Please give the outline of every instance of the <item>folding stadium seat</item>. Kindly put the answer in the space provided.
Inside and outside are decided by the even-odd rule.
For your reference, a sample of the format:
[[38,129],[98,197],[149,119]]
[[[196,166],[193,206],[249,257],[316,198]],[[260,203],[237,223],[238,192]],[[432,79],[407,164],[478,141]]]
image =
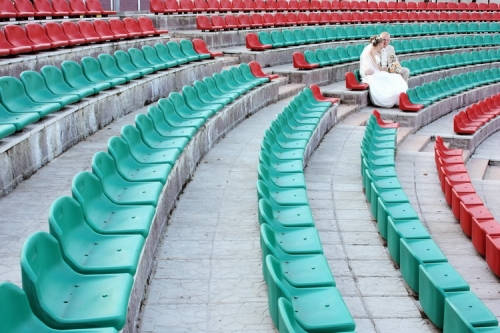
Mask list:
[[289,12],[285,14],[287,25],[290,26],[297,25],[298,21],[298,18],[296,13],[294,12]]
[[209,12],[216,12],[221,11],[221,6],[218,0],[207,0],[206,3],[207,3],[207,7],[206,11]]
[[[110,78],[124,78],[128,82],[133,79],[141,77],[141,73],[137,72],[125,72],[118,68],[116,59],[112,56],[108,54],[101,54],[97,57],[100,64],[101,69],[104,75]],[[145,48],[146,46],[142,47]]]
[[32,49],[29,51],[35,51],[46,50],[52,48],[51,44],[47,43],[39,44],[34,43],[27,37],[26,32],[21,26],[15,25],[6,25],[4,28],[4,32],[6,40],[11,44],[16,47],[20,47],[24,48],[29,47]]
[[45,80],[42,75],[37,72],[31,71],[23,71],[20,76],[20,78],[24,86],[26,93],[30,99],[36,103],[56,103],[60,104],[61,108],[69,104],[77,102],[80,100],[79,96],[71,94],[67,94],[57,95],[51,92],[48,88],[46,84]]
[[194,8],[195,8],[197,12],[207,12],[209,11],[209,7],[207,1],[203,0],[194,0]]
[[81,0],[69,0],[69,7],[75,12],[84,12],[85,15],[92,16],[96,16],[101,14],[100,11],[96,10],[90,10],[86,7],[84,2]]
[[153,68],[154,71],[162,70],[170,68],[168,64],[158,59],[154,58],[149,61],[141,50],[136,48],[129,48],[128,53],[130,57],[130,60],[133,65],[138,68]]
[[66,0],[52,0],[52,6],[56,12],[65,12],[69,13],[68,16],[73,17],[79,17],[83,15],[85,15],[85,11],[76,10],[70,7],[70,6]]
[[67,60],[62,63],[61,67],[63,74],[65,80],[71,87],[79,89],[84,88],[91,88],[94,90],[94,94],[111,87],[111,83],[107,82],[93,82],[88,79],[84,74],[82,67],[76,62]]
[[100,63],[95,58],[89,57],[83,57],[81,63],[81,65],[84,76],[91,82],[97,84],[105,82],[105,83],[109,83],[110,87],[114,87],[117,85],[126,83],[127,79],[123,77],[109,77],[105,75],[102,71]]
[[250,18],[251,22],[254,27],[259,27],[270,26],[268,25],[264,25],[263,16],[260,14],[256,13],[252,13],[251,15],[250,13]]
[[204,15],[197,15],[196,18],[196,27],[198,30],[205,31],[216,31],[221,30],[224,28],[221,26],[215,26],[213,25],[208,17]]
[[257,27],[257,25],[253,24],[249,15],[247,14],[238,14],[237,17],[239,25],[239,28],[245,28],[243,29]]
[[[162,0],[150,0],[149,5],[150,3],[150,12],[156,14],[162,13],[160,14],[168,13],[166,8],[165,6],[165,2]],[[171,12],[175,12],[177,11],[173,11]]]
[[32,3],[28,0],[17,0],[13,3],[18,12],[23,13],[30,13],[32,17],[39,17],[37,18],[52,16],[52,11],[36,11]]
[[88,11],[93,12],[97,11],[100,12],[101,15],[105,16],[112,15],[116,15],[116,11],[108,10],[104,10],[99,0],[86,0],[85,3],[86,7]]
[[227,14],[224,18],[226,26],[224,27],[231,29],[237,29],[241,28],[240,24],[236,16],[232,14]]
[[[225,21],[224,18],[218,15],[212,15],[211,18],[211,26],[218,29],[229,29],[229,27],[227,26]],[[205,15],[197,15],[197,20],[199,16],[200,18],[204,16]]]
[[255,4],[253,0],[242,0],[242,4],[241,4],[243,12],[249,12],[255,10]]
[[303,53],[299,52],[294,52],[292,56],[293,67],[299,69],[311,69],[316,68],[320,66],[319,63],[309,63],[306,59]]
[[219,11],[222,12],[228,12],[232,11],[232,2],[228,0],[220,0],[220,7]]
[[406,11],[407,9],[407,3],[405,2],[397,2],[396,7],[397,10],[400,11]]
[[349,1],[343,1],[340,3],[341,7],[340,9],[343,11],[350,11],[351,9],[351,2]]
[[304,11],[310,11],[311,9],[311,5],[309,1],[298,1],[298,5],[299,9],[297,10]]
[[[340,15],[340,22],[343,23],[351,23],[352,21],[352,16],[351,12],[342,12]],[[349,3],[347,1],[343,1],[343,3],[345,2]]]
[[114,37],[108,36],[104,37],[100,35],[96,32],[93,24],[89,21],[85,20],[82,20],[77,22],[79,29],[84,38],[89,39],[95,40],[97,37],[98,41],[101,41],[110,40]]
[[75,22],[71,21],[63,21],[61,25],[63,29],[65,35],[70,39],[78,41],[81,43],[82,40],[86,43],[100,42],[100,37],[87,37],[83,36],[83,35],[79,29],[78,25]]
[[[123,20],[123,24],[127,32],[127,33],[136,35],[141,36],[145,36],[152,35],[156,29],[151,31],[146,32],[141,29],[137,20],[131,17],[125,17]],[[152,21],[151,24],[152,26]]]
[[52,66],[43,66],[40,72],[44,78],[48,89],[54,94],[59,95],[76,95],[80,99],[94,94],[95,92],[94,88],[90,87],[74,88],[68,85],[64,78],[62,71],[56,67]]
[[151,19],[147,17],[141,16],[137,18],[137,22],[139,26],[139,27],[143,32],[144,34],[149,35],[157,35],[164,34],[168,33],[168,30],[160,30],[155,28]]
[[124,38],[128,38],[128,34],[121,34],[113,32],[110,27],[108,22],[103,20],[98,19],[94,19],[96,20],[93,20],[94,28],[95,30],[98,34],[104,40],[118,40]]
[[255,33],[250,33],[246,34],[246,47],[251,50],[258,51],[264,51],[262,50],[273,48],[272,41],[272,39],[270,44],[263,44],[260,40],[260,34],[262,34],[262,32],[260,32],[258,37]]
[[297,25],[306,25],[310,24],[309,15],[303,12],[300,12],[296,15],[297,19]]
[[321,11],[326,11],[328,12],[332,10],[332,2],[331,2],[327,0],[321,0],[320,4],[321,8]]
[[[5,301],[0,304],[1,321],[0,319],[0,330],[7,332],[18,332],[20,328],[33,332],[48,333],[56,333],[61,331],[49,327],[34,314],[31,308],[25,292],[20,288],[12,283],[2,282],[0,285],[0,298]],[[115,333],[118,331],[114,328],[109,327],[107,328],[97,328],[77,329],[64,330],[68,333],[96,333],[100,332],[105,333]]]
[[299,1],[297,0],[289,0],[288,3],[288,10],[291,11],[299,11],[300,9]]
[[315,25],[320,23],[320,14],[315,12],[310,12],[309,15],[309,20],[310,24]]
[[198,11],[194,6],[194,4],[192,0],[180,0],[179,3],[179,8],[178,12],[183,13],[187,13],[198,12]]
[[269,13],[264,13],[262,16],[263,26],[266,27],[274,27],[275,25],[275,18],[273,14]]
[[267,0],[266,3],[266,11],[273,11],[273,12],[278,10],[278,2],[275,0]]
[[26,35],[34,44],[39,45],[49,44],[53,48],[61,47],[69,45],[69,41],[54,41],[49,38],[46,33],[44,27],[39,24],[34,23],[30,23],[25,26]]
[[140,37],[142,34],[139,32],[130,32],[126,29],[123,21],[122,20],[113,18],[108,21],[111,31],[116,35],[126,35],[128,39],[129,38]]
[[172,13],[177,13],[181,12],[181,10],[179,4],[177,0],[165,0],[165,4],[166,12],[167,14]]
[[313,11],[319,11],[323,10],[321,8],[321,2],[318,0],[311,0],[310,3],[310,10]]
[[210,56],[208,57],[214,58],[218,56],[222,56],[224,54],[221,52],[213,52],[209,51],[203,39],[193,39],[192,42],[194,49],[197,53],[202,54],[206,54]]
[[[12,1],[8,0],[1,0],[0,3],[0,18],[3,19],[7,19],[19,17],[23,17],[23,15],[16,10]],[[22,13],[25,14],[24,17],[29,17],[30,13]]]
[[266,1],[262,0],[255,0],[254,3],[254,10],[257,11],[265,11],[267,10]]
[[281,13],[275,13],[274,17],[275,21],[275,26],[279,27],[280,26],[284,26],[288,25],[285,14]]
[[60,17],[69,16],[69,12],[63,12],[55,11],[52,7],[51,3],[47,0],[33,0],[33,5],[36,11],[39,12],[50,12],[52,17]]

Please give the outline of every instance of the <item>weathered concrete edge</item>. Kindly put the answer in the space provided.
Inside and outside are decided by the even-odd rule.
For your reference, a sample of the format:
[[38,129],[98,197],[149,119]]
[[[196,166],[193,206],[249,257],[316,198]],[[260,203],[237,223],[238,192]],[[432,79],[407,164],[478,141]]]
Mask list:
[[251,91],[229,105],[207,121],[198,131],[183,151],[176,162],[169,176],[160,198],[150,232],[145,244],[135,279],[129,303],[126,325],[122,332],[129,333],[136,332],[139,322],[141,308],[147,296],[150,276],[156,263],[156,251],[171,212],[174,208],[176,201],[184,188],[191,178],[198,164],[213,146],[230,131],[245,119],[267,105],[278,101],[278,88],[283,83],[272,81]]
[[94,97],[84,99],[78,103],[74,104],[44,118],[40,121],[27,127],[19,133],[6,138],[0,146],[0,197],[5,196],[21,182],[26,179],[50,161],[77,143],[120,117],[157,100],[162,97],[166,97],[170,91],[177,91],[187,84],[191,84],[195,80],[222,70],[223,60],[206,60],[202,62],[192,63],[156,73],[100,93]]

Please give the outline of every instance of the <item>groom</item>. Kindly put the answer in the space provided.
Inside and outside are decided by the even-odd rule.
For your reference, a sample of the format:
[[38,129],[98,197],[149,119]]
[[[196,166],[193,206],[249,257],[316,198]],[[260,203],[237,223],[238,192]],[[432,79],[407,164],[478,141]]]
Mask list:
[[[382,67],[388,68],[393,62],[399,62],[397,56],[396,56],[394,47],[391,45],[389,45],[390,41],[390,36],[388,32],[382,32],[380,35],[381,39],[382,37],[383,47],[380,52],[381,54],[381,63]],[[409,69],[405,67],[402,67],[402,71],[400,74],[407,83],[410,72]]]

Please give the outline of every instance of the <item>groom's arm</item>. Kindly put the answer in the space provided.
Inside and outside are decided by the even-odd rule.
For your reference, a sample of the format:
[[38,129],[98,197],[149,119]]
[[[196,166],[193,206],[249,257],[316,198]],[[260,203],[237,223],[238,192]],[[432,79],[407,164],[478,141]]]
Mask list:
[[392,45],[390,45],[392,49],[392,54],[395,56],[391,59],[392,61],[390,62],[399,62],[399,61],[394,48]]

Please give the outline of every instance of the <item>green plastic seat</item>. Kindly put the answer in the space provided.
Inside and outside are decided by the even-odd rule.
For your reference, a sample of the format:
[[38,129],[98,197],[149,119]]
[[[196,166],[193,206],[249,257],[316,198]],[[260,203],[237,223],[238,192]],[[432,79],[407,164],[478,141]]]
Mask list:
[[37,103],[59,103],[61,107],[63,107],[69,104],[74,103],[81,99],[76,95],[69,94],[59,95],[53,94],[48,88],[43,77],[40,73],[33,71],[23,71],[20,76],[21,81],[24,85],[26,93],[30,99]]
[[131,155],[128,144],[120,137],[112,136],[108,142],[108,153],[100,152],[100,154],[109,154],[110,157],[114,159],[117,171],[123,178],[129,181],[153,181],[160,182],[164,184],[167,182],[167,178],[171,171],[172,167],[167,164],[143,164],[136,161]]
[[306,331],[310,332],[331,331],[341,332],[354,330],[355,324],[338,290],[334,287],[297,288],[290,285],[285,278],[279,261],[273,255],[267,255],[266,262],[270,277],[268,286],[269,312],[275,325],[279,330],[278,305],[278,299],[285,296],[292,304],[295,313],[295,317],[300,326]]
[[336,49],[332,48],[328,48],[324,50],[326,51],[329,61],[329,63],[333,65],[341,62],[341,60],[338,56],[336,52]]
[[335,41],[337,38],[336,29],[335,27],[327,26],[324,29],[325,34],[327,42],[328,41]]
[[434,58],[436,62],[437,68],[440,69],[444,69],[448,67],[448,66],[442,55],[436,55]]
[[[207,85],[207,87],[211,87],[213,86],[218,90],[225,95],[229,96],[229,97],[233,98],[233,100],[237,98],[246,92],[246,91],[247,90],[242,87],[233,88],[228,85],[227,84],[223,75],[219,73],[215,73],[212,77],[206,78],[204,78],[204,81]],[[213,85],[212,84],[212,79],[213,81]]]
[[449,49],[452,47],[450,47],[448,38],[443,37],[439,37],[438,39],[440,47],[440,49]]
[[424,104],[424,106],[428,105],[432,103],[433,103],[439,99],[437,96],[433,95],[433,92],[429,84],[424,83],[424,84],[420,86],[416,86],[415,89],[416,93],[418,96],[422,101],[426,101],[426,103],[421,103],[419,104]]
[[454,33],[455,31],[450,30],[450,24],[446,22],[442,22],[440,23],[439,24],[439,34],[445,34]]
[[95,90],[91,87],[87,87],[75,88],[71,87],[65,80],[62,71],[58,68],[54,66],[44,66],[40,71],[46,82],[48,88],[52,93],[57,95],[72,94],[77,95],[81,99],[88,96],[95,94]]
[[307,43],[315,43],[319,41],[313,28],[305,28],[303,31]]
[[429,39],[425,38],[424,38],[422,39],[421,40],[421,50],[424,51],[428,51],[432,48],[431,47]]
[[136,67],[141,69],[145,69],[152,68],[154,72],[155,71],[163,70],[168,68],[167,64],[163,62],[157,60],[153,58],[152,61],[157,61],[154,63],[150,62],[146,59],[144,54],[140,49],[136,48],[129,48],[128,51],[128,55],[129,53],[131,63]]
[[123,178],[119,173],[114,159],[109,155],[103,152],[98,152],[93,156],[92,163],[92,171],[100,180],[103,191],[113,203],[124,205],[148,205],[157,206],[159,197],[163,188],[163,183],[158,181],[129,181]]
[[166,43],[167,48],[168,46],[169,53],[173,58],[179,62],[179,64],[184,64],[193,61],[195,61],[199,58],[196,56],[190,56],[186,55],[182,52],[179,44],[173,41],[170,41]]
[[209,59],[210,58],[210,54],[203,54],[197,53],[194,49],[193,44],[191,40],[183,39],[179,42],[179,43],[181,51],[187,56],[190,57],[195,57],[199,58],[197,60]]
[[269,82],[271,80],[267,77],[258,77],[254,75],[250,67],[247,63],[241,63],[238,67],[241,73],[241,76],[243,76],[243,78],[249,82],[256,82],[257,84],[256,86]]
[[458,292],[448,292],[445,300],[444,317],[443,331],[450,332],[470,332],[475,331],[475,328],[479,329],[483,327],[489,327],[498,326],[498,321],[496,317],[474,293],[470,291],[460,291]]
[[177,112],[175,108],[170,99],[164,98],[158,99],[158,108],[162,111],[164,119],[169,125],[173,127],[188,128],[193,128],[197,129],[203,125],[207,121],[203,118],[189,117],[191,118],[185,118],[179,114]]
[[58,103],[38,103],[31,100],[27,94],[24,86],[20,80],[16,78],[8,76],[0,77],[0,103],[4,106],[7,111],[14,113],[37,113],[41,118],[51,113],[61,109],[61,105]]
[[357,37],[356,31],[354,27],[355,26],[350,25],[346,25],[348,26],[345,26],[345,39],[349,39],[348,40],[352,39],[356,39]]
[[318,123],[318,118],[312,118],[305,116],[299,112],[294,105],[289,105],[284,108],[283,113],[290,121],[298,123],[302,125],[313,125],[316,127]]
[[413,42],[413,40],[403,40],[402,42],[401,40],[402,53],[410,53],[415,52],[417,51],[413,49],[413,45],[420,47],[421,43],[418,41]]
[[212,115],[217,112],[221,110],[225,105],[221,103],[216,103],[212,99],[212,103],[207,103],[201,100],[198,95],[197,90],[192,86],[185,85],[182,89],[182,95],[184,98],[186,105],[193,110],[198,111],[211,111]]
[[500,32],[500,23],[498,22],[489,22],[489,32],[493,33],[497,33]]
[[255,77],[244,76],[242,71],[239,66],[232,66],[229,71],[231,72],[233,79],[238,85],[247,85],[252,89],[262,84],[261,80]]
[[453,81],[453,86],[457,92],[458,93],[459,93],[468,89],[464,84],[459,76],[460,75],[454,75],[451,77],[452,83]]
[[269,34],[271,35],[273,48],[277,48],[281,47],[290,46],[294,44],[292,43],[287,43],[284,39],[282,34],[281,31],[274,30]]
[[155,207],[150,205],[118,205],[112,202],[103,192],[101,183],[98,177],[89,172],[81,172],[73,178],[72,187],[72,196],[80,203],[85,215],[85,219],[92,229],[98,233],[103,234],[139,234],[147,237],[155,212]]
[[468,31],[466,32],[473,34],[477,33],[484,32],[479,30],[479,26],[478,22],[468,22]]
[[429,38],[430,50],[439,50],[440,48],[440,43],[438,38]]
[[471,65],[473,62],[470,52],[463,52],[460,54],[463,62],[463,65]]
[[0,282],[0,298],[3,302],[0,302],[0,331],[14,333],[34,332],[41,333],[56,333],[60,332],[73,333],[117,333],[118,331],[114,328],[108,327],[92,328],[69,330],[60,331],[49,327],[34,315],[25,292],[17,286],[8,282]]
[[118,68],[116,61],[114,57],[108,54],[102,53],[104,54],[99,54],[98,58],[102,71],[104,75],[110,78],[124,78],[128,82],[134,79],[140,78],[143,75],[139,72],[125,72]]
[[[299,238],[296,244],[284,244],[277,230],[273,230],[273,225],[266,222],[277,223],[268,220],[265,214],[260,227],[261,237],[261,245],[263,262],[262,269],[264,279],[268,284],[270,279],[265,259],[269,255],[273,255],[280,263],[286,280],[294,287],[312,287],[335,286],[336,284],[325,257],[322,253],[310,253],[308,248],[301,238],[300,234],[303,233],[302,238],[306,238],[306,230],[316,229],[313,227],[298,227],[286,228],[292,233],[296,233]],[[263,204],[264,199],[259,200],[259,214],[262,214]],[[287,253],[287,245],[292,247],[293,253]],[[302,250],[306,252],[298,252]]]
[[482,35],[480,35],[476,34],[473,38],[473,45],[471,46],[476,46],[478,47],[483,46],[484,40]]
[[313,125],[307,125],[301,124],[297,122],[292,118],[287,118],[284,114],[280,113],[281,114],[277,115],[276,119],[282,127],[287,127],[294,131],[307,132],[309,132],[311,136],[313,132],[315,128],[315,126]]
[[[191,128],[167,128],[164,119],[159,119],[164,121],[160,124],[160,128],[165,132],[164,134],[156,130],[155,125],[152,118],[145,114],[138,114],[135,119],[136,126],[146,144],[152,148],[176,148],[180,150],[183,150],[191,138],[194,132]],[[163,116],[158,113],[159,118]],[[155,107],[154,107],[160,112],[162,111]]]
[[367,24],[363,25],[366,27],[367,38],[377,34],[377,32],[375,28],[375,25],[371,24]]
[[418,75],[424,72],[418,59],[410,59],[409,62],[411,70],[411,73],[414,75]]
[[355,27],[356,39],[360,39],[369,38],[370,36],[371,35],[367,35],[366,27],[363,25],[356,25]]
[[457,22],[449,22],[448,25],[448,29],[449,33],[459,33],[458,24]]
[[208,108],[199,110],[195,110],[189,106],[186,102],[184,95],[177,92],[171,92],[168,97],[168,98],[174,107],[177,114],[186,119],[197,118],[201,118],[205,120],[205,121],[213,115],[216,112]]
[[474,41],[473,36],[469,35],[465,36],[464,35],[463,44],[462,42],[462,47],[470,47],[474,46]]
[[219,89],[215,81],[212,77],[204,77],[202,82],[198,80],[194,82],[194,86],[197,91],[199,96],[201,100],[208,100],[211,98],[226,104],[232,103],[231,102],[240,95],[238,93],[234,93],[224,92]]
[[4,124],[0,123],[0,139],[2,139],[11,135],[15,133],[16,131],[16,126],[13,124]]
[[[165,44],[161,43],[155,43],[154,48],[159,59],[160,58],[170,69],[170,67],[174,67],[187,62],[187,59],[175,59],[170,53],[168,48]],[[143,51],[148,52],[146,51],[145,51],[143,46]]]
[[402,45],[402,41],[398,40],[394,40],[390,42],[392,43],[391,44],[394,48],[397,54],[398,53],[404,53],[404,47]]
[[296,29],[292,30],[292,31],[297,45],[301,45],[306,43],[307,41],[306,36],[305,38],[304,32],[300,29]]
[[347,45],[346,47],[346,51],[349,57],[350,62],[351,61],[354,61],[359,60],[360,55],[359,55],[357,50],[355,46],[353,45]]
[[488,69],[484,69],[482,72],[483,76],[488,84],[491,83],[496,82],[498,79],[493,76],[492,72]]
[[411,24],[399,25],[400,24],[396,25],[395,26],[395,30],[396,34],[391,34],[395,37],[399,36],[406,37],[413,36],[414,34],[413,28]]
[[345,48],[341,46],[337,46],[335,49],[338,56],[341,62],[341,63],[348,62],[350,61],[350,57],[348,53],[347,52],[346,48]]
[[[456,40],[457,39],[453,36],[447,38],[449,47],[450,49],[454,49],[460,47]],[[444,38],[443,36],[442,38]]]
[[400,264],[400,239],[429,239],[430,237],[428,232],[422,224],[419,219],[399,220],[393,220],[392,217],[388,217],[387,234],[387,244],[388,250],[393,260],[398,264]]
[[118,50],[113,54],[116,60],[116,64],[120,70],[126,73],[135,73],[139,72],[142,76],[153,73],[155,71],[152,66],[144,67],[138,67],[133,64],[129,53],[122,50]]
[[426,100],[422,100],[417,94],[415,89],[414,88],[410,88],[407,90],[407,94],[409,99],[411,103],[416,104],[422,104],[425,106],[423,107],[430,105],[431,103],[431,101]]
[[[383,192],[378,199],[377,220],[378,224],[377,224],[380,235],[385,239],[387,239],[388,217],[391,217],[394,221],[403,220],[414,219],[418,219],[418,216],[409,202],[397,203],[383,202]],[[373,184],[377,185],[376,183]]]
[[133,283],[133,277],[129,274],[84,274],[77,273],[66,263],[61,254],[59,242],[51,235],[44,232],[38,232],[29,236],[24,244],[21,255],[21,264],[23,288],[35,315],[52,327],[59,329],[71,329],[83,327],[113,327],[120,331],[125,325],[129,298]]
[[[410,203],[405,193],[402,189],[391,189],[380,191],[377,189],[376,184],[371,184],[371,197],[369,201],[373,203],[371,206],[371,212],[373,217],[377,218],[378,214],[378,210],[383,208],[380,205],[379,201],[385,204],[404,203]],[[395,168],[390,167],[388,168],[378,168],[371,169],[370,167],[370,172],[378,177],[386,176],[384,177],[396,177]],[[370,186],[366,181],[365,188]]]
[[425,57],[425,62],[427,65],[427,71],[435,71],[440,69],[435,57]]
[[13,113],[6,110],[4,106],[0,103],[0,118],[1,132],[0,137],[4,138],[16,132],[21,130],[28,125],[37,121],[40,119],[40,115],[34,112],[32,113]]
[[446,258],[434,241],[431,239],[408,239],[400,238],[400,270],[405,281],[412,290],[418,293],[419,291],[419,266],[422,264],[442,262],[447,262]]
[[[150,46],[146,45],[142,47],[142,50],[136,49],[135,48],[132,52],[137,55],[137,58],[143,65],[148,66],[153,66],[159,70],[166,69],[176,66],[177,62],[173,61],[165,61],[160,58],[157,53],[155,48]],[[131,59],[134,65],[136,61],[131,54]],[[139,50],[142,54],[138,53]]]
[[278,299],[278,323],[279,321],[278,327],[280,328],[280,332],[287,333],[307,333],[297,322],[295,318],[295,312],[291,303],[286,299],[286,298],[282,297]]
[[336,36],[336,40],[345,40],[347,39],[347,35],[345,27],[341,26],[336,26],[335,30]]
[[297,45],[299,44],[295,38],[295,36],[292,30],[288,30],[286,29],[282,31],[282,36],[285,43],[285,45],[290,46]]
[[93,88],[95,93],[112,87],[112,82],[95,81],[91,81],[85,76],[83,68],[78,63],[74,61],[66,60],[61,65],[61,67],[65,80],[71,87],[79,89],[86,87],[90,87]]
[[429,24],[430,32],[430,34],[435,35],[440,34],[440,27],[438,23],[434,22],[433,22]]
[[328,65],[328,62],[324,61],[322,62],[321,63],[317,57],[316,52],[309,50],[305,50],[304,53],[304,57],[308,64],[318,64],[319,66],[323,66]]
[[317,38],[317,42],[323,42],[327,41],[328,38],[327,37],[323,27],[318,27],[314,29],[314,33],[315,32]]
[[[236,71],[233,71],[231,67],[231,71],[226,69],[220,72],[225,81],[225,84],[236,91],[238,91],[243,92],[241,93],[247,92],[255,87],[254,83],[243,82],[245,81],[240,78],[239,82],[237,81],[234,75]],[[216,75],[214,75],[214,77],[217,81]]]
[[467,33],[469,32],[468,23],[469,22],[459,22],[457,26],[457,33],[461,33],[462,34]]
[[131,154],[136,161],[140,163],[151,164],[168,164],[172,166],[174,165],[181,151],[180,146],[185,143],[186,138],[180,138],[173,142],[166,142],[165,145],[172,148],[152,148],[144,142],[140,131],[135,127],[131,125],[125,125],[121,131],[122,138],[128,143]]
[[298,173],[302,172],[302,168],[303,168],[301,160],[282,160],[275,158],[267,152],[262,149],[259,153],[259,158],[260,162],[266,166],[270,170],[276,171],[282,173]]
[[284,148],[288,148],[289,145],[291,148],[295,148],[304,149],[307,147],[308,141],[310,137],[310,132],[297,132],[287,128],[282,128],[276,120],[271,123],[270,129],[275,135],[278,144],[283,145]]
[[110,84],[110,87],[114,87],[117,85],[123,84],[127,82],[127,79],[120,77],[111,78],[106,76],[102,71],[100,64],[95,58],[91,57],[84,57],[81,61],[82,70],[85,76],[90,82],[94,83],[98,83],[105,82]]
[[434,81],[430,82],[432,83],[425,83],[421,86],[416,88],[417,89],[417,93],[419,93],[419,89],[421,89],[421,90],[426,97],[428,99],[432,101],[433,102],[435,102],[443,98],[444,96],[443,94],[434,90],[433,87],[432,82],[436,82]]
[[57,239],[63,256],[68,264],[78,273],[89,274],[127,273],[133,275],[135,274],[145,240],[143,236],[138,234],[122,235],[104,235],[96,233],[86,222],[81,206],[75,199],[66,196],[58,198],[52,203],[49,214],[49,223],[51,235]]
[[274,43],[270,33],[268,32],[262,31],[258,33],[258,37],[261,44],[270,45],[274,46],[272,47],[274,48],[279,46],[274,45]]
[[305,181],[303,173],[283,173],[271,168],[270,170],[264,163],[259,163],[258,168],[258,179],[265,181],[266,183],[270,183],[277,187],[284,188],[305,188]]
[[448,262],[442,262],[440,263],[432,263],[419,265],[419,302],[427,316],[438,328],[443,328],[444,318],[445,300],[448,292],[467,291],[471,289],[465,280],[461,276]]
[[441,89],[444,87],[442,85],[438,84],[438,81],[433,81],[429,84],[434,94],[436,95],[441,99],[445,98],[451,95],[452,95],[452,93],[446,89],[446,90]]

